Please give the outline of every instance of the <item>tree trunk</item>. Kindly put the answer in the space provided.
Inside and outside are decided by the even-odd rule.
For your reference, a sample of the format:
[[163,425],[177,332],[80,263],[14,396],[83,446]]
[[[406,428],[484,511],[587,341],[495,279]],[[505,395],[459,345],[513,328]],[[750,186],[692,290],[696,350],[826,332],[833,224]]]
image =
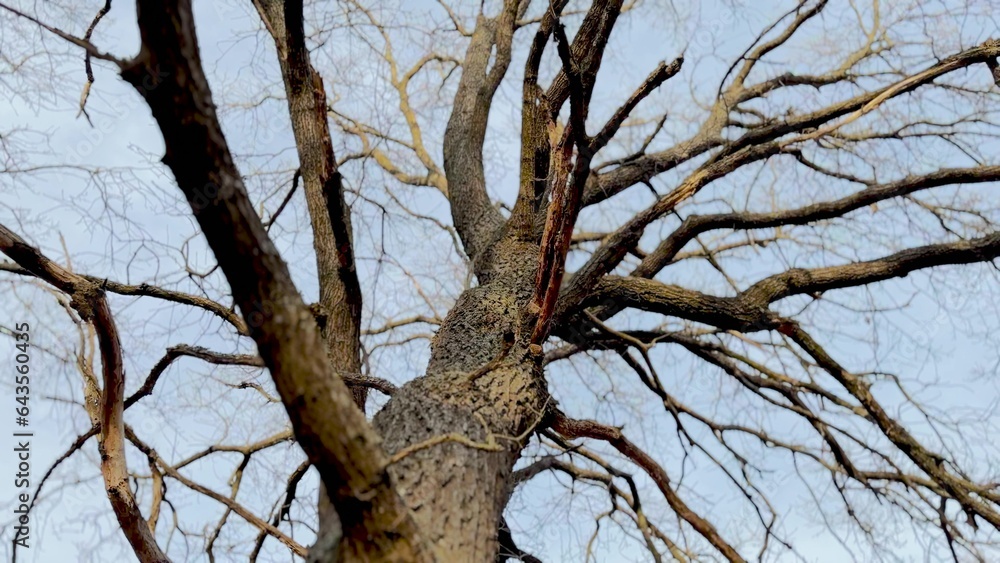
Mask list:
[[[385,450],[397,460],[390,468],[399,493],[413,512],[415,520],[437,551],[438,561],[494,562],[497,546],[497,531],[508,496],[508,478],[530,431],[544,416],[547,398],[538,355],[529,352],[530,327],[521,326],[522,313],[532,296],[538,249],[537,245],[506,241],[497,244],[489,284],[467,290],[452,308],[435,338],[426,375],[404,385],[375,417],[374,426],[383,438]],[[443,435],[455,438],[438,443]],[[457,434],[472,442],[457,441]]]

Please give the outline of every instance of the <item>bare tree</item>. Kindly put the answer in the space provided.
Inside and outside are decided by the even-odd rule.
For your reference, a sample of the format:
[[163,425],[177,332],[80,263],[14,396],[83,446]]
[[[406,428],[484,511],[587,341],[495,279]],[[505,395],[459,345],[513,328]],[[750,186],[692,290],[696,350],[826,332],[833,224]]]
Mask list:
[[[974,449],[973,427],[910,394],[916,380],[853,359],[837,335],[887,313],[901,278],[989,266],[1000,254],[1000,235],[989,191],[1000,178],[996,139],[999,41],[947,36],[943,22],[953,11],[988,28],[989,5],[896,6],[804,0],[792,3],[722,64],[701,53],[675,53],[611,106],[601,80],[614,81],[615,50],[631,41],[621,23],[644,12],[664,19],[663,28],[680,30],[686,7],[599,0],[588,2],[514,0],[425,7],[439,24],[420,54],[395,48],[410,29],[386,24],[378,7],[352,0],[330,6],[285,0],[252,0],[256,41],[267,37],[268,65],[276,60],[282,87],[262,98],[283,100],[297,162],[279,181],[227,141],[226,114],[216,106],[190,0],[136,2],[140,47],[133,57],[109,55],[92,38],[111,8],[110,0],[88,21],[51,23],[29,9],[0,2],[14,27],[84,56],[87,81],[78,110],[90,120],[88,99],[104,79],[93,69],[113,68],[147,105],[163,138],[163,160],[215,259],[206,272],[185,261],[185,281],[202,292],[76,273],[2,225],[0,241],[12,279],[51,288],[79,333],[74,358],[90,423],[56,466],[96,436],[105,488],[121,530],[140,562],[185,557],[158,524],[172,482],[220,504],[225,513],[205,539],[209,559],[232,513],[253,531],[230,555],[257,559],[269,538],[308,561],[539,561],[515,543],[511,498],[538,480],[559,475],[611,497],[607,509],[591,516],[626,526],[649,559],[746,561],[798,553],[767,475],[774,463],[803,478],[825,518],[832,505],[842,520],[826,524],[833,536],[886,557],[883,510],[918,530],[928,554],[987,560],[1000,530],[1000,496],[992,449]],[[283,405],[291,429],[238,445],[215,444],[175,462],[125,421],[125,411],[153,395],[170,365],[187,356],[217,366],[266,369],[271,381],[229,384],[229,394],[255,389],[254,401]],[[374,228],[362,205],[429,225],[467,264],[466,284],[446,309],[402,266],[425,307],[415,313],[367,302],[388,255],[380,253],[374,275],[358,263]],[[224,322],[213,331],[256,348],[234,353],[211,350],[208,341],[171,346],[143,379],[127,383],[116,312],[108,293],[199,309]],[[380,59],[394,108],[369,122],[332,76],[359,73],[347,61],[330,61],[331,44],[349,36]],[[489,168],[491,112],[512,83],[520,119],[516,193],[504,194]],[[303,282],[278,247],[301,249],[301,239],[278,239],[272,228],[297,193],[304,202],[315,277]],[[257,455],[294,440],[306,457],[285,462],[281,486],[238,501],[242,478]],[[403,380],[372,370],[374,348],[423,344],[423,327],[436,326],[424,372]],[[220,451],[239,454],[228,496],[196,481],[185,468]],[[581,398],[564,390],[562,364],[593,371],[584,358],[607,371],[613,390]],[[310,467],[319,475],[319,499],[307,542],[289,512]],[[744,531],[711,502],[689,471],[719,472]],[[659,419],[647,444],[617,417],[653,406]],[[7,145],[7,177],[46,172]],[[676,372],[691,364],[697,378],[718,380],[701,399]],[[446,200],[450,223],[413,203]],[[364,413],[371,389],[389,397],[369,421]],[[620,387],[639,391],[635,409],[611,396]],[[389,317],[382,328],[365,327],[365,309]],[[381,203],[366,195],[368,183],[386,183]],[[733,7],[722,29],[736,28],[741,8]],[[307,304],[301,285],[317,288],[318,301]],[[108,170],[78,167],[97,182]],[[579,553],[594,558],[593,538]],[[795,59],[796,50],[826,55]]]

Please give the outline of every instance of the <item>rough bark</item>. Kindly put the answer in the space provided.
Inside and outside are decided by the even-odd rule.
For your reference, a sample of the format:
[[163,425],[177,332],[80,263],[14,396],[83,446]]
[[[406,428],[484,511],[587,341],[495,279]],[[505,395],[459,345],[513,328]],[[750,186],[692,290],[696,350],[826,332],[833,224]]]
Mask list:
[[[403,386],[374,418],[374,427],[383,437],[387,451],[406,454],[389,468],[401,493],[422,530],[426,531],[441,561],[492,561],[497,551],[497,532],[508,494],[507,480],[531,429],[542,421],[547,399],[539,357],[529,352],[528,341],[530,334],[519,322],[521,313],[532,296],[538,245],[509,241],[501,243],[495,255],[507,257],[495,264],[490,283],[465,291],[448,315],[435,338],[426,375]],[[457,438],[426,447],[419,446],[449,434]]]
[[530,346],[531,316],[524,313],[533,296],[540,246],[504,226],[504,221],[487,195],[482,152],[491,101],[510,63],[510,50],[516,20],[527,7],[527,2],[507,0],[496,18],[480,16],[466,52],[462,74],[444,139],[444,162],[454,223],[481,284],[463,293],[435,335],[426,374],[401,387],[372,421],[394,462],[390,470],[419,527],[426,532],[442,561],[491,562],[498,552],[498,530],[509,493],[508,478],[531,430],[541,423],[546,411],[547,397],[538,348]]
[[[338,170],[327,119],[326,95],[322,79],[312,66],[305,43],[301,2],[284,2],[273,0],[256,1],[261,16],[275,43],[284,82],[300,166],[300,172],[311,223],[320,292],[317,314],[322,317],[321,328],[335,371],[345,375],[359,375],[361,370],[360,353],[360,331],[362,296],[353,256],[350,210],[345,200],[341,176]],[[366,387],[353,387],[353,392],[360,408],[364,408]]]

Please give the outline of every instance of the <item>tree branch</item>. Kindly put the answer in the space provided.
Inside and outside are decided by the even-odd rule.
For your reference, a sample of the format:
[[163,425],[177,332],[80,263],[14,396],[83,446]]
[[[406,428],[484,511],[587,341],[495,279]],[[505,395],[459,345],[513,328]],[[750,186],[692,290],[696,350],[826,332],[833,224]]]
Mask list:
[[[249,330],[243,320],[234,310],[208,298],[175,291],[147,284],[129,285],[95,276],[79,275],[85,280],[109,292],[127,296],[151,297],[167,301],[199,308],[212,313],[230,324],[242,335],[249,335]],[[0,262],[0,270],[24,276],[36,276],[34,273],[18,265],[7,262]]]
[[606,442],[645,471],[658,487],[675,513],[706,539],[728,560],[733,563],[741,563],[745,561],[734,548],[723,539],[712,524],[691,510],[671,487],[669,478],[663,468],[645,452],[639,448],[624,436],[619,429],[609,427],[593,421],[571,419],[554,409],[549,426],[565,438],[588,438],[601,440]]
[[[571,48],[572,59],[575,63],[584,96],[584,100],[588,105],[603,58],[605,48],[622,9],[623,0],[594,0],[573,40]],[[564,65],[545,93],[549,111],[553,118],[558,114],[566,100],[570,98],[571,86],[570,76]]]
[[680,72],[684,59],[682,55],[670,63],[661,62],[624,104],[618,109],[592,141],[590,150],[595,153],[602,149],[615,135],[624,122],[639,103],[658,88],[665,82]]
[[[300,445],[317,468],[335,507],[342,516],[344,539],[337,547],[344,553],[378,553],[381,557],[423,561],[432,558],[408,512],[392,485],[378,437],[355,405],[351,392],[331,368],[327,355],[315,353],[325,348],[313,315],[296,289],[287,268],[254,211],[219,124],[200,59],[190,0],[157,1],[139,0],[137,16],[143,45],[139,54],[121,73],[144,97],[160,127],[166,146],[165,164],[170,167],[233,290],[234,297],[278,389]],[[144,80],[159,69],[172,69],[152,87]]]
[[836,218],[878,202],[928,189],[955,184],[970,184],[1000,181],[1000,166],[982,166],[973,168],[944,169],[925,175],[907,177],[895,182],[884,184],[869,184],[866,188],[848,196],[832,201],[815,203],[801,208],[763,213],[737,212],[689,217],[634,269],[629,275],[637,277],[652,277],[671,261],[684,246],[700,234],[717,229],[747,230],[771,228],[786,225],[801,225]]
[[483,163],[483,148],[492,100],[510,64],[512,38],[520,11],[528,5],[517,0],[505,0],[500,16],[491,19],[480,15],[462,63],[462,73],[443,140],[444,169],[447,182],[453,222],[477,274],[488,275],[486,265],[479,264],[479,257],[495,241],[504,221],[488,196]]
[[[327,119],[327,106],[325,88],[321,77],[312,66],[305,42],[302,2],[279,2],[275,0],[255,0],[254,4],[272,35],[285,86],[288,107],[299,160],[299,169],[310,215],[319,284],[319,306],[327,320],[320,331],[326,342],[326,349],[337,372],[355,375],[360,374],[360,332],[362,295],[355,264],[352,240],[351,211],[345,200],[341,174],[338,169]],[[358,407],[364,411],[367,388],[361,387],[352,389]]]
[[[591,146],[592,142],[585,130],[589,103],[585,85],[577,63],[573,60],[568,40],[561,24],[557,24],[554,31],[559,55],[570,82],[570,94],[571,108],[570,121],[556,149],[560,160],[556,166],[557,170],[551,179],[551,200],[548,206],[545,225],[541,240],[532,311],[538,315],[529,343],[540,347],[548,336],[565,269],[565,264],[580,206],[583,189],[590,173],[590,164],[593,153]],[[569,159],[575,144],[576,156],[571,169]]]
[[751,332],[781,328],[783,321],[770,311],[769,304],[793,295],[816,294],[835,289],[860,286],[905,276],[914,271],[944,265],[984,262],[1000,257],[1000,232],[979,238],[912,248],[879,259],[814,269],[794,269],[762,279],[734,297],[719,297],[645,278],[608,276],[602,279],[581,303],[581,307],[610,304],[613,309],[634,308],[703,323],[723,329]]
[[306,548],[282,532],[274,526],[264,521],[255,515],[242,505],[229,498],[191,480],[184,476],[175,468],[164,461],[159,454],[135,435],[131,428],[126,427],[126,433],[130,442],[160,468],[164,473],[192,490],[208,497],[222,504],[245,520],[249,524],[274,537],[284,544],[294,553],[300,557],[304,557],[308,554]]
[[925,448],[894,418],[887,413],[871,393],[869,384],[857,376],[849,372],[838,363],[805,331],[797,324],[791,323],[788,330],[790,338],[857,399],[864,407],[885,436],[922,470],[944,489],[948,496],[959,502],[974,527],[977,516],[987,521],[996,529],[1000,530],[1000,512],[983,500],[985,489],[953,474],[946,467],[947,460]]
[[101,471],[107,494],[120,526],[141,563],[169,563],[168,559],[157,544],[148,524],[137,504],[130,486],[124,446],[124,369],[121,346],[116,325],[102,289],[94,283],[63,268],[46,257],[4,226],[0,225],[0,250],[22,267],[70,296],[72,306],[84,321],[91,323],[97,333],[100,351],[103,381],[100,410],[100,431]]
[[[725,96],[718,102],[697,134],[667,150],[637,157],[612,170],[595,177],[588,187],[583,205],[594,205],[636,184],[644,182],[712,149],[724,147],[714,158],[724,158],[747,148],[766,144],[793,133],[802,133],[799,137],[783,142],[782,146],[792,143],[800,143],[818,138],[817,131],[822,131],[820,135],[832,132],[849,121],[844,121],[822,130],[807,131],[847,115],[850,122],[868,113],[886,101],[932,83],[938,78],[954,71],[980,63],[994,62],[1000,53],[1000,42],[987,41],[980,46],[955,54],[924,70],[886,86],[802,115],[786,116],[771,123],[754,128],[733,141],[727,142],[719,136],[732,103],[742,99],[728,101]],[[748,99],[761,95],[753,86],[742,90],[740,95]],[[796,83],[794,79],[789,81],[790,86]],[[845,74],[834,81],[843,80]],[[770,82],[780,86],[782,82]]]

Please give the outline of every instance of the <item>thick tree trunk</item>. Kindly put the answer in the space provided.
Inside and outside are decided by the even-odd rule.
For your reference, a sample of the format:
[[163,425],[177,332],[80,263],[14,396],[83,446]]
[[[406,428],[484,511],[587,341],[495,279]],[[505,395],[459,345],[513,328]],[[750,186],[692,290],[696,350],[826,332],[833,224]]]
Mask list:
[[508,478],[530,431],[543,418],[547,397],[538,356],[527,351],[530,328],[520,326],[523,310],[531,299],[538,252],[536,245],[506,241],[496,244],[490,283],[466,291],[449,313],[435,339],[426,375],[404,385],[375,417],[373,424],[384,440],[385,449],[398,460],[390,467],[397,489],[436,551],[439,561],[494,562],[497,546],[497,531],[508,494]]
[[[540,347],[529,345],[537,314],[527,311],[534,296],[540,246],[501,231],[499,215],[482,193],[482,169],[472,156],[479,154],[491,96],[504,73],[519,3],[509,0],[499,21],[482,21],[478,40],[472,43],[458,98],[476,101],[448,122],[451,142],[444,152],[454,210],[482,286],[465,291],[448,315],[434,340],[427,374],[401,387],[373,422],[388,458],[388,480],[382,455],[357,411],[344,404],[343,382],[331,374],[355,375],[360,294],[350,254],[350,225],[325,119],[322,85],[308,61],[301,28],[301,2],[256,2],[276,43],[289,97],[289,106],[315,234],[321,281],[321,308],[328,317],[324,340],[320,340],[282,262],[252,210],[211,107],[210,93],[199,64],[189,0],[174,4],[140,3],[144,51],[122,72],[145,96],[159,122],[168,147],[166,162],[171,166],[223,268],[246,317],[258,302],[275,306],[251,332],[279,388],[300,442],[320,470],[331,504],[319,503],[323,514],[318,540],[309,556],[311,561],[436,561],[493,562],[497,551],[497,532],[508,497],[510,473],[532,429],[544,419],[549,401],[542,375]],[[141,78],[159,64],[174,69],[189,69],[194,79],[175,75],[154,89],[141,88]],[[200,203],[206,179],[219,188],[216,199]],[[488,44],[498,45],[498,64],[487,74]],[[331,351],[332,367],[309,355],[323,347]],[[175,119],[180,111],[209,118],[194,122]],[[485,92],[476,86],[477,79],[490,82]],[[331,399],[330,412],[323,413],[323,398]],[[248,279],[261,286],[245,287]]]

